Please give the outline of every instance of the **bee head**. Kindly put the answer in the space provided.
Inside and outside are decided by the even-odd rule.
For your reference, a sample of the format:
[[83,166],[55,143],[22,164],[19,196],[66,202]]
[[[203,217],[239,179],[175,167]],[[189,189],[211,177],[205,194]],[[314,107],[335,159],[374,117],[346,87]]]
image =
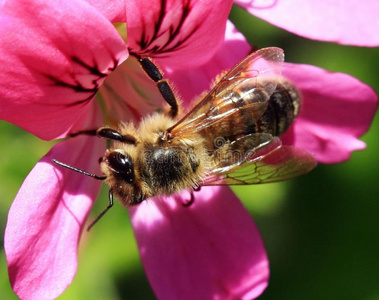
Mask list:
[[127,183],[131,184],[135,181],[134,169],[134,165],[132,159],[129,155],[125,153],[121,153],[120,151],[108,151],[102,160],[102,163],[105,163],[106,167],[114,174],[114,176],[119,178]]
[[126,206],[140,203],[140,202],[146,198],[142,196],[141,190],[137,181],[135,167],[132,157],[124,151],[120,149],[108,150],[100,161],[100,165],[101,169],[106,176],[106,182],[110,188],[110,189],[121,202]]

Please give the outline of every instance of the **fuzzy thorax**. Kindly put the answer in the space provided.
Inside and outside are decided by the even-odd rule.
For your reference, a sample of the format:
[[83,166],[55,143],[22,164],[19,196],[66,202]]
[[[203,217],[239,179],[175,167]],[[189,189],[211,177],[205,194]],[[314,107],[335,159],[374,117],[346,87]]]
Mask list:
[[[115,142],[112,148],[107,151],[102,160],[101,169],[107,177],[106,182],[117,198],[125,205],[137,204],[149,197],[160,195],[169,195],[187,188],[196,187],[203,178],[210,161],[208,151],[204,147],[204,140],[199,134],[193,133],[182,136],[171,136],[169,140],[162,138],[165,131],[176,122],[172,118],[157,113],[143,120],[138,129],[131,124],[121,124],[119,130],[123,134],[131,134],[136,137],[136,144],[128,144]],[[117,170],[109,160],[123,159],[122,170]]]

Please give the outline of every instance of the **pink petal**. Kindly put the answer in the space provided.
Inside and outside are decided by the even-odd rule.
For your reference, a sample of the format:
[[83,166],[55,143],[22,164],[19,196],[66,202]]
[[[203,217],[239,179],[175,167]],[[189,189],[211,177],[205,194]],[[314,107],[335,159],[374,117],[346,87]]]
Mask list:
[[251,299],[260,295],[267,285],[269,273],[268,263],[264,247],[257,229],[248,213],[228,187],[203,187],[200,192],[195,192],[195,201],[190,207],[185,207],[181,204],[190,198],[190,194],[184,191],[181,195],[149,200],[136,207],[130,208],[131,218],[144,267],[150,282],[158,299]]
[[225,40],[213,57],[207,62],[199,67],[197,67],[190,69],[186,68],[182,70],[167,70],[166,75],[177,88],[177,90],[185,104],[188,104],[203,92],[210,89],[212,81],[222,72],[229,69],[251,52],[251,47],[248,43],[245,38],[234,26],[230,21],[228,21],[225,33]]
[[235,0],[234,2],[244,8],[255,16],[265,20],[274,25],[304,37],[319,40],[359,46],[369,46],[373,47],[379,45],[379,36],[376,29],[379,28],[379,2],[375,0],[368,0],[358,2],[354,0],[336,1],[320,0],[316,1],[308,0],[294,0],[290,1],[280,0],[272,0],[268,1],[262,0],[255,1],[249,0]]
[[110,1],[104,0],[85,0],[99,10],[102,14],[112,22],[125,22],[126,18],[125,9],[125,0],[114,0]]
[[106,76],[121,62],[128,56],[125,44],[111,23],[92,6],[82,1],[47,1],[39,0],[31,1],[23,0],[13,1],[5,1],[1,8],[0,19],[0,34],[1,38],[0,47],[0,96],[2,103],[0,110],[0,118],[13,123],[44,139],[56,138],[65,134],[79,119],[85,119],[89,109],[91,100]]
[[9,212],[4,243],[8,264],[10,280],[14,290],[21,299],[54,299],[66,289],[73,279],[77,266],[77,250],[79,237],[88,213],[99,190],[101,182],[55,165],[50,161],[53,158],[91,172],[99,172],[97,161],[105,149],[105,141],[91,137],[78,137],[57,144],[47,155],[40,160],[25,180],[13,203]]
[[293,131],[286,133],[283,137],[284,143],[293,144],[297,147],[305,149],[314,154],[319,162],[328,163],[337,163],[348,159],[352,151],[364,149],[366,145],[357,138],[367,131],[371,123],[377,107],[377,96],[373,89],[352,76],[341,73],[333,73],[314,66],[297,64],[286,64],[283,75],[292,80],[300,90],[303,96],[303,106],[299,117],[293,127]]
[[[108,112],[119,119],[125,121],[140,121],[142,117],[163,108],[166,104],[158,90],[156,84],[149,78],[145,74],[140,66],[134,58],[131,57],[123,63],[112,73],[107,78],[100,90],[103,97],[106,101]],[[232,23],[228,21],[224,39],[226,39],[217,52],[208,62],[200,67],[187,67],[182,70],[177,69],[173,70],[160,66],[164,71],[164,78],[169,79],[180,97],[187,104],[205,90],[210,89],[210,83],[218,74],[232,66],[246,55],[247,55],[251,48],[242,34],[237,31]]]
[[128,45],[131,51],[144,55],[164,60],[164,65],[174,68],[185,66],[191,66],[199,65],[205,62],[214,54],[218,47],[222,42],[224,35],[226,22],[232,5],[232,1],[202,0],[174,1],[176,0],[160,1],[142,1],[134,0],[126,2],[127,25],[128,31]]
[[147,76],[142,69],[137,60],[131,57],[123,63],[111,74],[110,74],[99,91],[105,100],[109,114],[118,119],[124,121],[132,121],[137,122],[141,121],[142,117],[148,114],[151,114],[161,108],[166,104],[158,90],[156,83]]

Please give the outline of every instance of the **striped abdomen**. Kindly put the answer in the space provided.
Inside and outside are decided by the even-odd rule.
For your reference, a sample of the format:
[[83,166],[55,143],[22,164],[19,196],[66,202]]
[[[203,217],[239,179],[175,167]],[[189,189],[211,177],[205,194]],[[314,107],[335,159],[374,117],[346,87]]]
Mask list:
[[271,96],[266,110],[265,112],[259,120],[253,127],[253,132],[264,132],[272,134],[274,136],[279,136],[283,134],[291,125],[298,114],[300,109],[301,102],[301,98],[299,93],[297,89],[289,82],[282,81],[278,83],[276,88],[274,92]]
[[[217,106],[217,101],[212,109],[208,112],[218,116],[227,115],[223,119],[210,127],[204,128],[201,133],[209,143],[207,146],[211,150],[219,147],[214,144],[214,140],[221,137],[226,141],[234,141],[240,137],[255,133],[268,133],[274,136],[280,136],[288,129],[293,122],[299,111],[301,102],[301,98],[299,93],[292,83],[283,80],[276,82],[276,87],[267,103],[267,88],[259,87],[252,87],[242,81],[234,87],[233,91],[223,96],[231,98],[225,106],[225,98],[223,101],[223,106]],[[273,83],[273,81],[268,80],[260,85]],[[227,113],[233,110],[232,114]]]

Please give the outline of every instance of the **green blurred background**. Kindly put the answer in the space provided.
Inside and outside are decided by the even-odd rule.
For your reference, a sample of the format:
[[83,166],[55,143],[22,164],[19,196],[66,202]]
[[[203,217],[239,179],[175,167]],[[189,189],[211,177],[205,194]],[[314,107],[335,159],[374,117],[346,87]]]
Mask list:
[[[361,138],[367,143],[367,150],[354,153],[349,161],[338,165],[320,165],[308,175],[288,182],[258,186],[240,187],[234,189],[253,216],[262,234],[270,260],[271,270],[270,285],[259,299],[355,299],[370,300],[379,299],[379,156],[379,118],[377,114],[370,131]],[[59,299],[156,299],[150,289],[141,266],[136,245],[126,211],[117,202],[111,216],[102,219],[101,224],[81,241],[79,253],[79,268],[73,283]],[[247,37],[251,44],[258,47],[277,46],[285,50],[287,61],[317,65],[329,70],[348,73],[379,90],[379,49],[349,47],[307,40],[283,31],[249,15],[238,8],[233,8],[231,18],[236,25]],[[23,180],[36,163],[51,147],[52,143],[44,142],[8,123],[0,122],[0,141],[1,145],[0,168],[0,228],[4,231],[8,210]],[[0,299],[17,299],[9,286],[4,250],[0,251]],[[93,210],[93,216],[102,210],[105,201],[98,201]],[[99,197],[107,200],[107,192],[104,187]]]

